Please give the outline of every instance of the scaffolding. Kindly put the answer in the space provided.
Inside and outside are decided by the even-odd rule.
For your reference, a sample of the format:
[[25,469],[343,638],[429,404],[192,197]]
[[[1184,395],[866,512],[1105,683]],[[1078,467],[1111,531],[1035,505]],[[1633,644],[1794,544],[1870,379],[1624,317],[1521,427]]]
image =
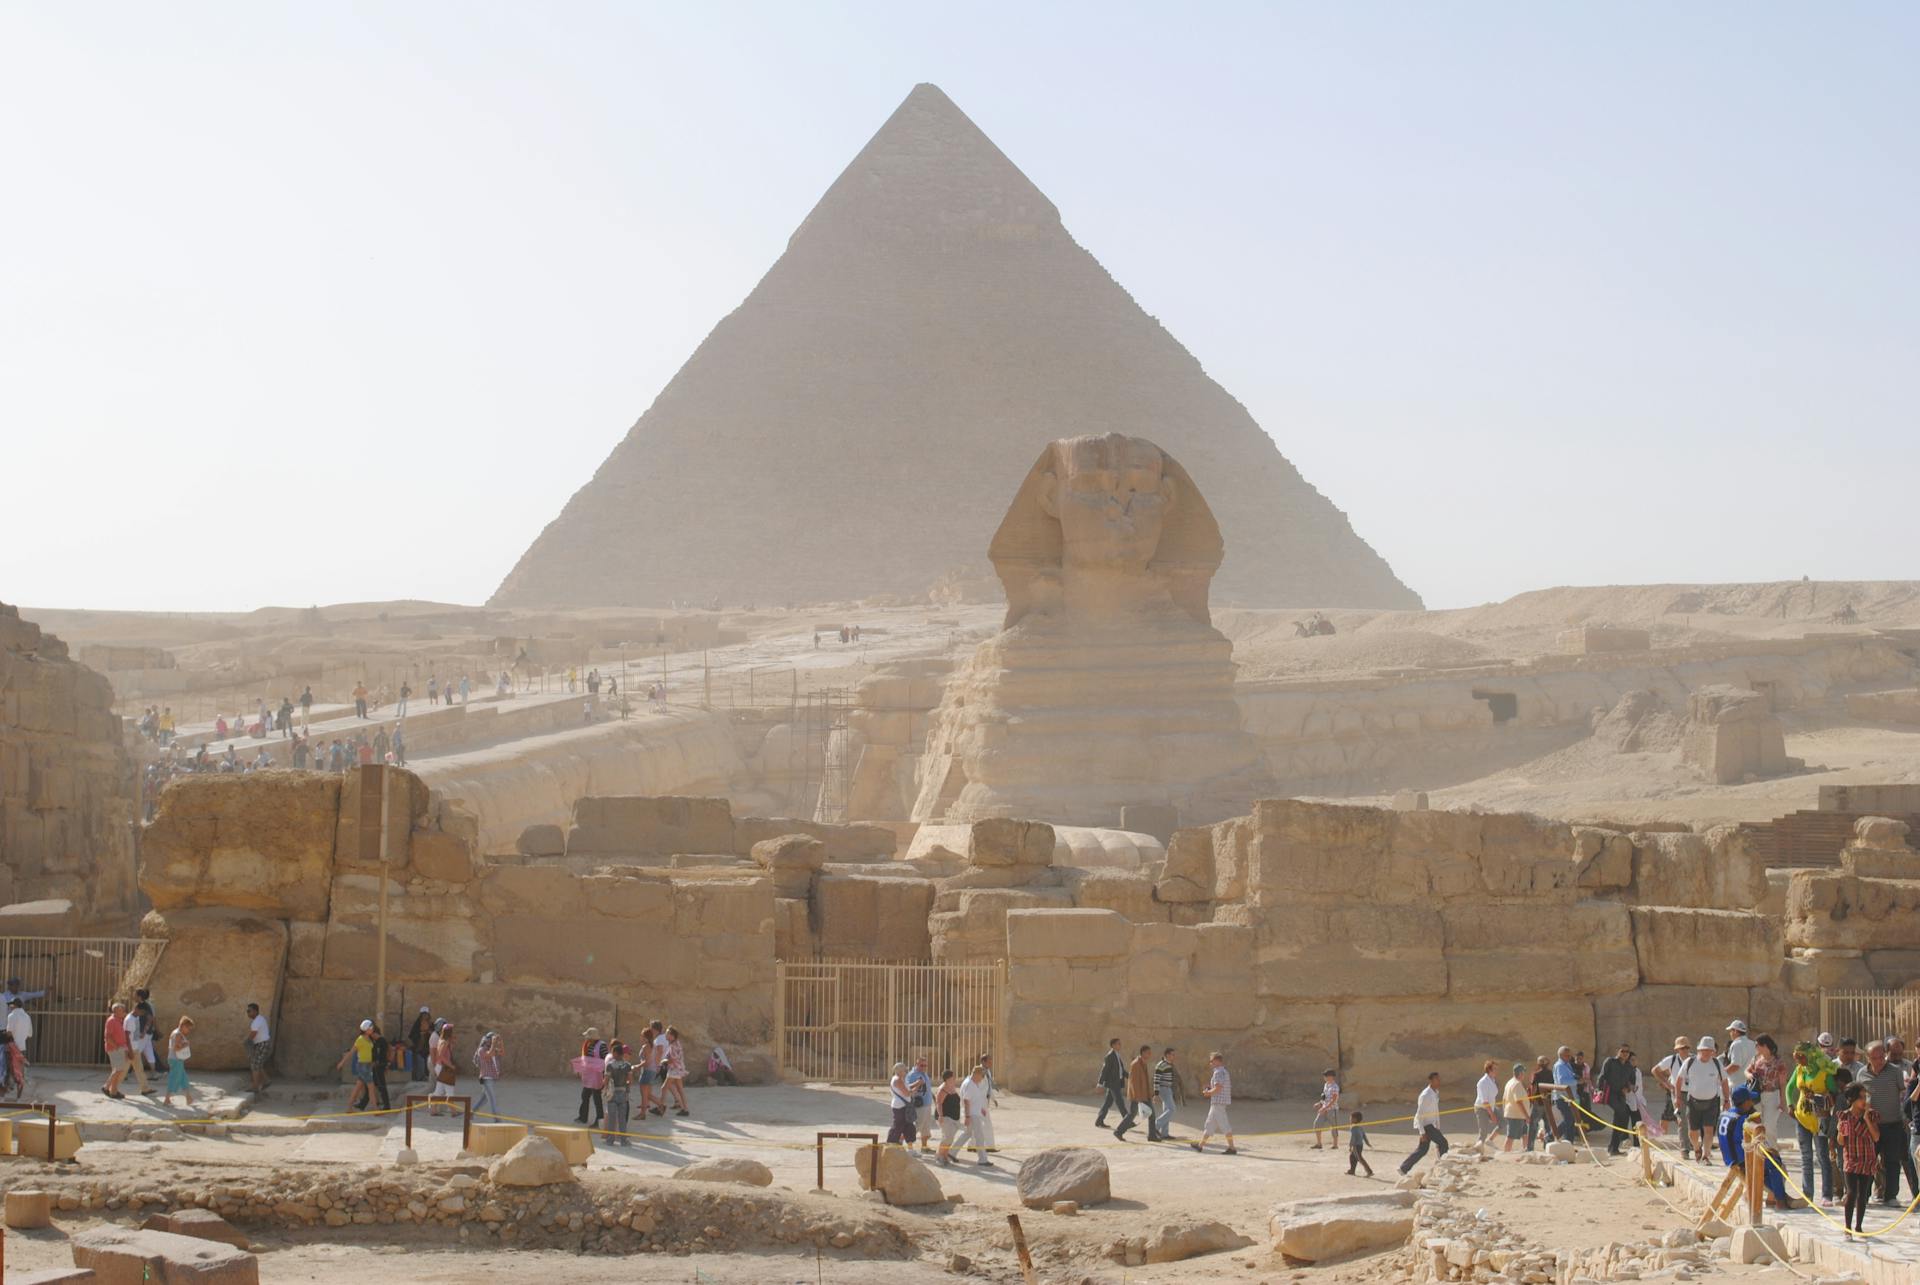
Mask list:
[[838,823],[846,819],[850,773],[847,758],[847,716],[852,703],[844,687],[804,693],[796,699],[788,744],[789,808],[793,817]]

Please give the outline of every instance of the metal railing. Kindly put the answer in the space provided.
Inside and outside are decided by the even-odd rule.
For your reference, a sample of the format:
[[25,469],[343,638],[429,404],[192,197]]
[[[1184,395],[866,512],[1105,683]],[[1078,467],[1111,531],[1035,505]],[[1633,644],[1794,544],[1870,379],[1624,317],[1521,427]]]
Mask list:
[[106,1064],[102,1029],[110,1006],[116,1000],[133,1003],[124,983],[139,955],[143,974],[148,975],[167,944],[162,939],[0,937],[0,979],[19,978],[23,995],[45,992],[22,1003],[35,1028],[28,1047],[30,1060],[37,1065],[97,1066]]
[[1824,990],[1820,991],[1820,1030],[1833,1032],[1839,1038],[1854,1037],[1862,1046],[1887,1034],[1900,1034],[1904,1039],[1912,1036],[1916,1027],[1920,1027],[1920,991],[1864,990]]
[[822,960],[777,962],[775,1051],[781,1071],[806,1079],[838,1083],[885,1083],[894,1064],[925,1054],[935,1075],[943,1069],[970,1070],[979,1055],[1000,1046],[1005,1003],[1005,963],[963,965]]

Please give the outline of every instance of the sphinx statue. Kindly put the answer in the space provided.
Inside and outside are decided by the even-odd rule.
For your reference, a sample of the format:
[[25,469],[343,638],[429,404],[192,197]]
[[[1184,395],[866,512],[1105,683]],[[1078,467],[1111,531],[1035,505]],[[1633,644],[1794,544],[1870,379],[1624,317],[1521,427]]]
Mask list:
[[1225,553],[1217,522],[1186,471],[1159,447],[1141,438],[1112,434],[1055,440],[1029,471],[988,549],[1008,602],[1003,627],[953,676],[933,717],[918,773],[912,820],[957,822],[1012,815],[1066,824],[1117,827],[1125,805],[1173,806],[1184,824],[1199,824],[1241,812],[1271,786],[1258,747],[1243,730],[1234,696],[1231,643],[1211,625],[1207,591]]

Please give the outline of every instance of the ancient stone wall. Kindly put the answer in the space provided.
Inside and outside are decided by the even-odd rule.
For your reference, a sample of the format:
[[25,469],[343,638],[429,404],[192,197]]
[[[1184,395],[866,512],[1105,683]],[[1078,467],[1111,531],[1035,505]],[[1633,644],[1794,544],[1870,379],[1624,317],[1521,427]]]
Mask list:
[[[414,774],[395,770],[388,839],[388,987],[382,1018],[397,1030],[424,1003],[476,1041],[485,1028],[509,1031],[524,1074],[561,1074],[567,1044],[587,1025],[629,1034],[656,1016],[681,1027],[696,1075],[712,1042],[724,1043],[745,1076],[763,1073],[771,1034],[774,944],[772,879],[743,868],[665,870],[611,864],[583,877],[565,866],[491,862],[476,854],[477,823],[463,807],[434,797]],[[270,773],[190,778],[169,785],[147,837],[141,881],[156,907],[143,932],[170,942],[164,953],[150,952],[127,985],[150,984],[160,1009],[194,1014],[204,1030],[235,1032],[233,1040],[209,1039],[204,1059],[212,1069],[238,1063],[242,1005],[253,1001],[274,1012],[281,1071],[304,1076],[327,1073],[374,1002],[382,869],[360,853],[361,774]]]
[[33,917],[40,931],[126,933],[131,927],[134,904],[132,834],[134,774],[107,679],[71,659],[65,644],[19,616],[17,609],[0,603],[0,903],[45,902]]
[[1195,1066],[1210,1048],[1228,1052],[1241,1090],[1251,1095],[1310,1091],[1324,1066],[1338,1066],[1351,1090],[1364,1098],[1409,1094],[1429,1070],[1472,1076],[1482,1058],[1551,1052],[1562,1041],[1593,1052],[1597,1038],[1657,1050],[1676,1033],[1717,1032],[1731,1016],[1811,1020],[1805,998],[1782,987],[1783,943],[1778,922],[1753,910],[1765,892],[1765,877],[1730,826],[1706,835],[1632,835],[1517,816],[1363,808],[1282,800],[1261,802],[1251,816],[1176,834],[1152,898],[1164,919],[1143,908],[1042,908],[1028,888],[1004,912],[1011,1004],[1005,1078],[1011,1087],[1077,1091],[1108,1036],[1177,1044]]

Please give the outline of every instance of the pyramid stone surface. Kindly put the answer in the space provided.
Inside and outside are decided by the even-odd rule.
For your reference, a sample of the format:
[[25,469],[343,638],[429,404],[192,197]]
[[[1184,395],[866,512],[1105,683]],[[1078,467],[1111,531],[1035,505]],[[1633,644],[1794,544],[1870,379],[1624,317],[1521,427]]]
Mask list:
[[979,567],[1003,506],[1039,450],[1056,437],[1114,432],[1150,437],[1180,458],[1215,509],[1227,554],[1213,589],[1216,604],[1419,607],[1419,599],[1352,529],[1345,516],[1301,477],[1251,417],[1065,230],[1055,207],[936,86],[918,85],[819,201],[754,292],[716,327],[594,475],[528,549],[491,600],[509,606],[639,606],[689,600],[770,605],[894,594],[919,597],[947,570]]

